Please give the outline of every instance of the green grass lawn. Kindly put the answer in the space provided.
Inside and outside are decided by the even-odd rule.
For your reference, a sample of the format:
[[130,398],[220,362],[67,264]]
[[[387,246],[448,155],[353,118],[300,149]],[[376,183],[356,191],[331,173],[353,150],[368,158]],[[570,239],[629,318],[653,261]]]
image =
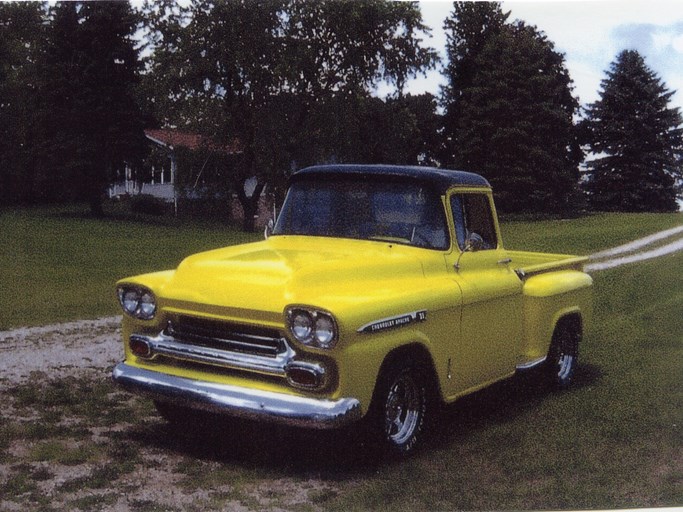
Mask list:
[[98,220],[87,216],[77,207],[0,210],[0,330],[18,326],[47,324],[53,322],[120,314],[114,293],[114,282],[129,275],[176,267],[184,257],[199,251],[258,239],[259,235],[242,233],[226,226],[205,224],[177,223],[155,218],[123,221],[110,219]]
[[502,223],[501,230],[505,246],[510,249],[587,255],[600,250],[616,246],[653,233],[683,224],[683,213],[660,214],[638,213],[602,213],[569,220],[550,220],[531,222],[510,221]]
[[[531,377],[515,377],[446,407],[424,449],[405,461],[380,461],[349,432],[312,432],[244,422],[222,423],[219,430],[182,432],[165,427],[146,399],[115,393],[109,379],[96,383],[47,382],[44,378],[18,389],[2,390],[16,414],[0,414],[0,462],[6,461],[10,477],[0,481],[0,495],[15,495],[30,508],[41,495],[39,483],[50,476],[34,462],[73,465],[86,461],[97,468],[92,475],[64,483],[56,495],[68,501],[75,488],[93,490],[89,504],[112,503],[136,487],[126,475],[145,475],[157,458],[178,457],[178,491],[199,496],[230,485],[233,493],[220,492],[198,501],[192,510],[229,508],[237,502],[245,508],[295,510],[376,510],[605,509],[683,505],[683,253],[679,253],[594,274],[594,325],[583,341],[575,386],[565,392],[548,392]],[[62,210],[10,210],[0,214],[1,323],[6,327],[117,313],[112,284],[122,276],[176,265],[182,257],[197,250],[261,238],[217,226],[91,220]],[[585,254],[683,223],[682,215],[597,215],[569,221],[509,222],[502,226],[509,247]],[[12,440],[30,436],[36,443],[29,455],[9,451]],[[303,496],[298,506],[287,505],[288,485]],[[103,428],[100,441],[91,441],[92,425]],[[165,509],[146,500],[139,510]],[[255,495],[272,497],[267,507]]]

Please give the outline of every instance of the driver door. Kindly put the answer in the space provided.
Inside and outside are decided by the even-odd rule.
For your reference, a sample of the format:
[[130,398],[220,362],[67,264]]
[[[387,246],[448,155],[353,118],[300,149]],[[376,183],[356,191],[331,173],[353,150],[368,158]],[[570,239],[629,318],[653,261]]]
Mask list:
[[512,374],[515,370],[522,333],[522,283],[510,266],[510,261],[505,250],[500,246],[492,199],[489,193],[456,191],[447,197],[455,229],[454,249],[449,256],[449,270],[462,293],[460,336],[452,348],[452,377],[453,393],[458,394],[481,387]]

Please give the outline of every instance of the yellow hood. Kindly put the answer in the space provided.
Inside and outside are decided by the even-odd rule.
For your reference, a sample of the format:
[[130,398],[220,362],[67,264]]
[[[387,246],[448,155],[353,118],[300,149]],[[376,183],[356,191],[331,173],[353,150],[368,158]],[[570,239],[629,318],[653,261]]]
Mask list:
[[423,266],[415,254],[416,249],[388,243],[293,236],[278,236],[262,242],[221,249],[194,255],[183,261],[161,293],[165,299],[234,308],[267,311],[280,313],[288,304],[306,304],[329,309],[361,303],[399,291],[410,280],[424,278]]

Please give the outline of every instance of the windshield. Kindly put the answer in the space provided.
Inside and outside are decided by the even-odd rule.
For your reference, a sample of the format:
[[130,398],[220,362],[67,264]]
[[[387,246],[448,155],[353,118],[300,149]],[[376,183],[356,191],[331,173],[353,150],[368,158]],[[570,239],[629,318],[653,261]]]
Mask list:
[[449,243],[443,206],[439,196],[431,189],[413,182],[338,179],[334,180],[302,181],[296,182],[290,187],[273,233],[275,235],[297,235],[324,236],[393,242],[434,249],[446,249]]

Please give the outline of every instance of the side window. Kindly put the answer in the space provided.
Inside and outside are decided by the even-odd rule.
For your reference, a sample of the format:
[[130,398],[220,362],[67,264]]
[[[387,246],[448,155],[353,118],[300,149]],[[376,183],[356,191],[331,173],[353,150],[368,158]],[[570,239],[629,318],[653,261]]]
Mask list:
[[484,239],[484,249],[495,249],[497,246],[497,241],[492,214],[488,198],[485,194],[469,193],[452,195],[450,200],[455,226],[456,235],[459,247],[464,249],[467,236],[472,233],[476,233]]

